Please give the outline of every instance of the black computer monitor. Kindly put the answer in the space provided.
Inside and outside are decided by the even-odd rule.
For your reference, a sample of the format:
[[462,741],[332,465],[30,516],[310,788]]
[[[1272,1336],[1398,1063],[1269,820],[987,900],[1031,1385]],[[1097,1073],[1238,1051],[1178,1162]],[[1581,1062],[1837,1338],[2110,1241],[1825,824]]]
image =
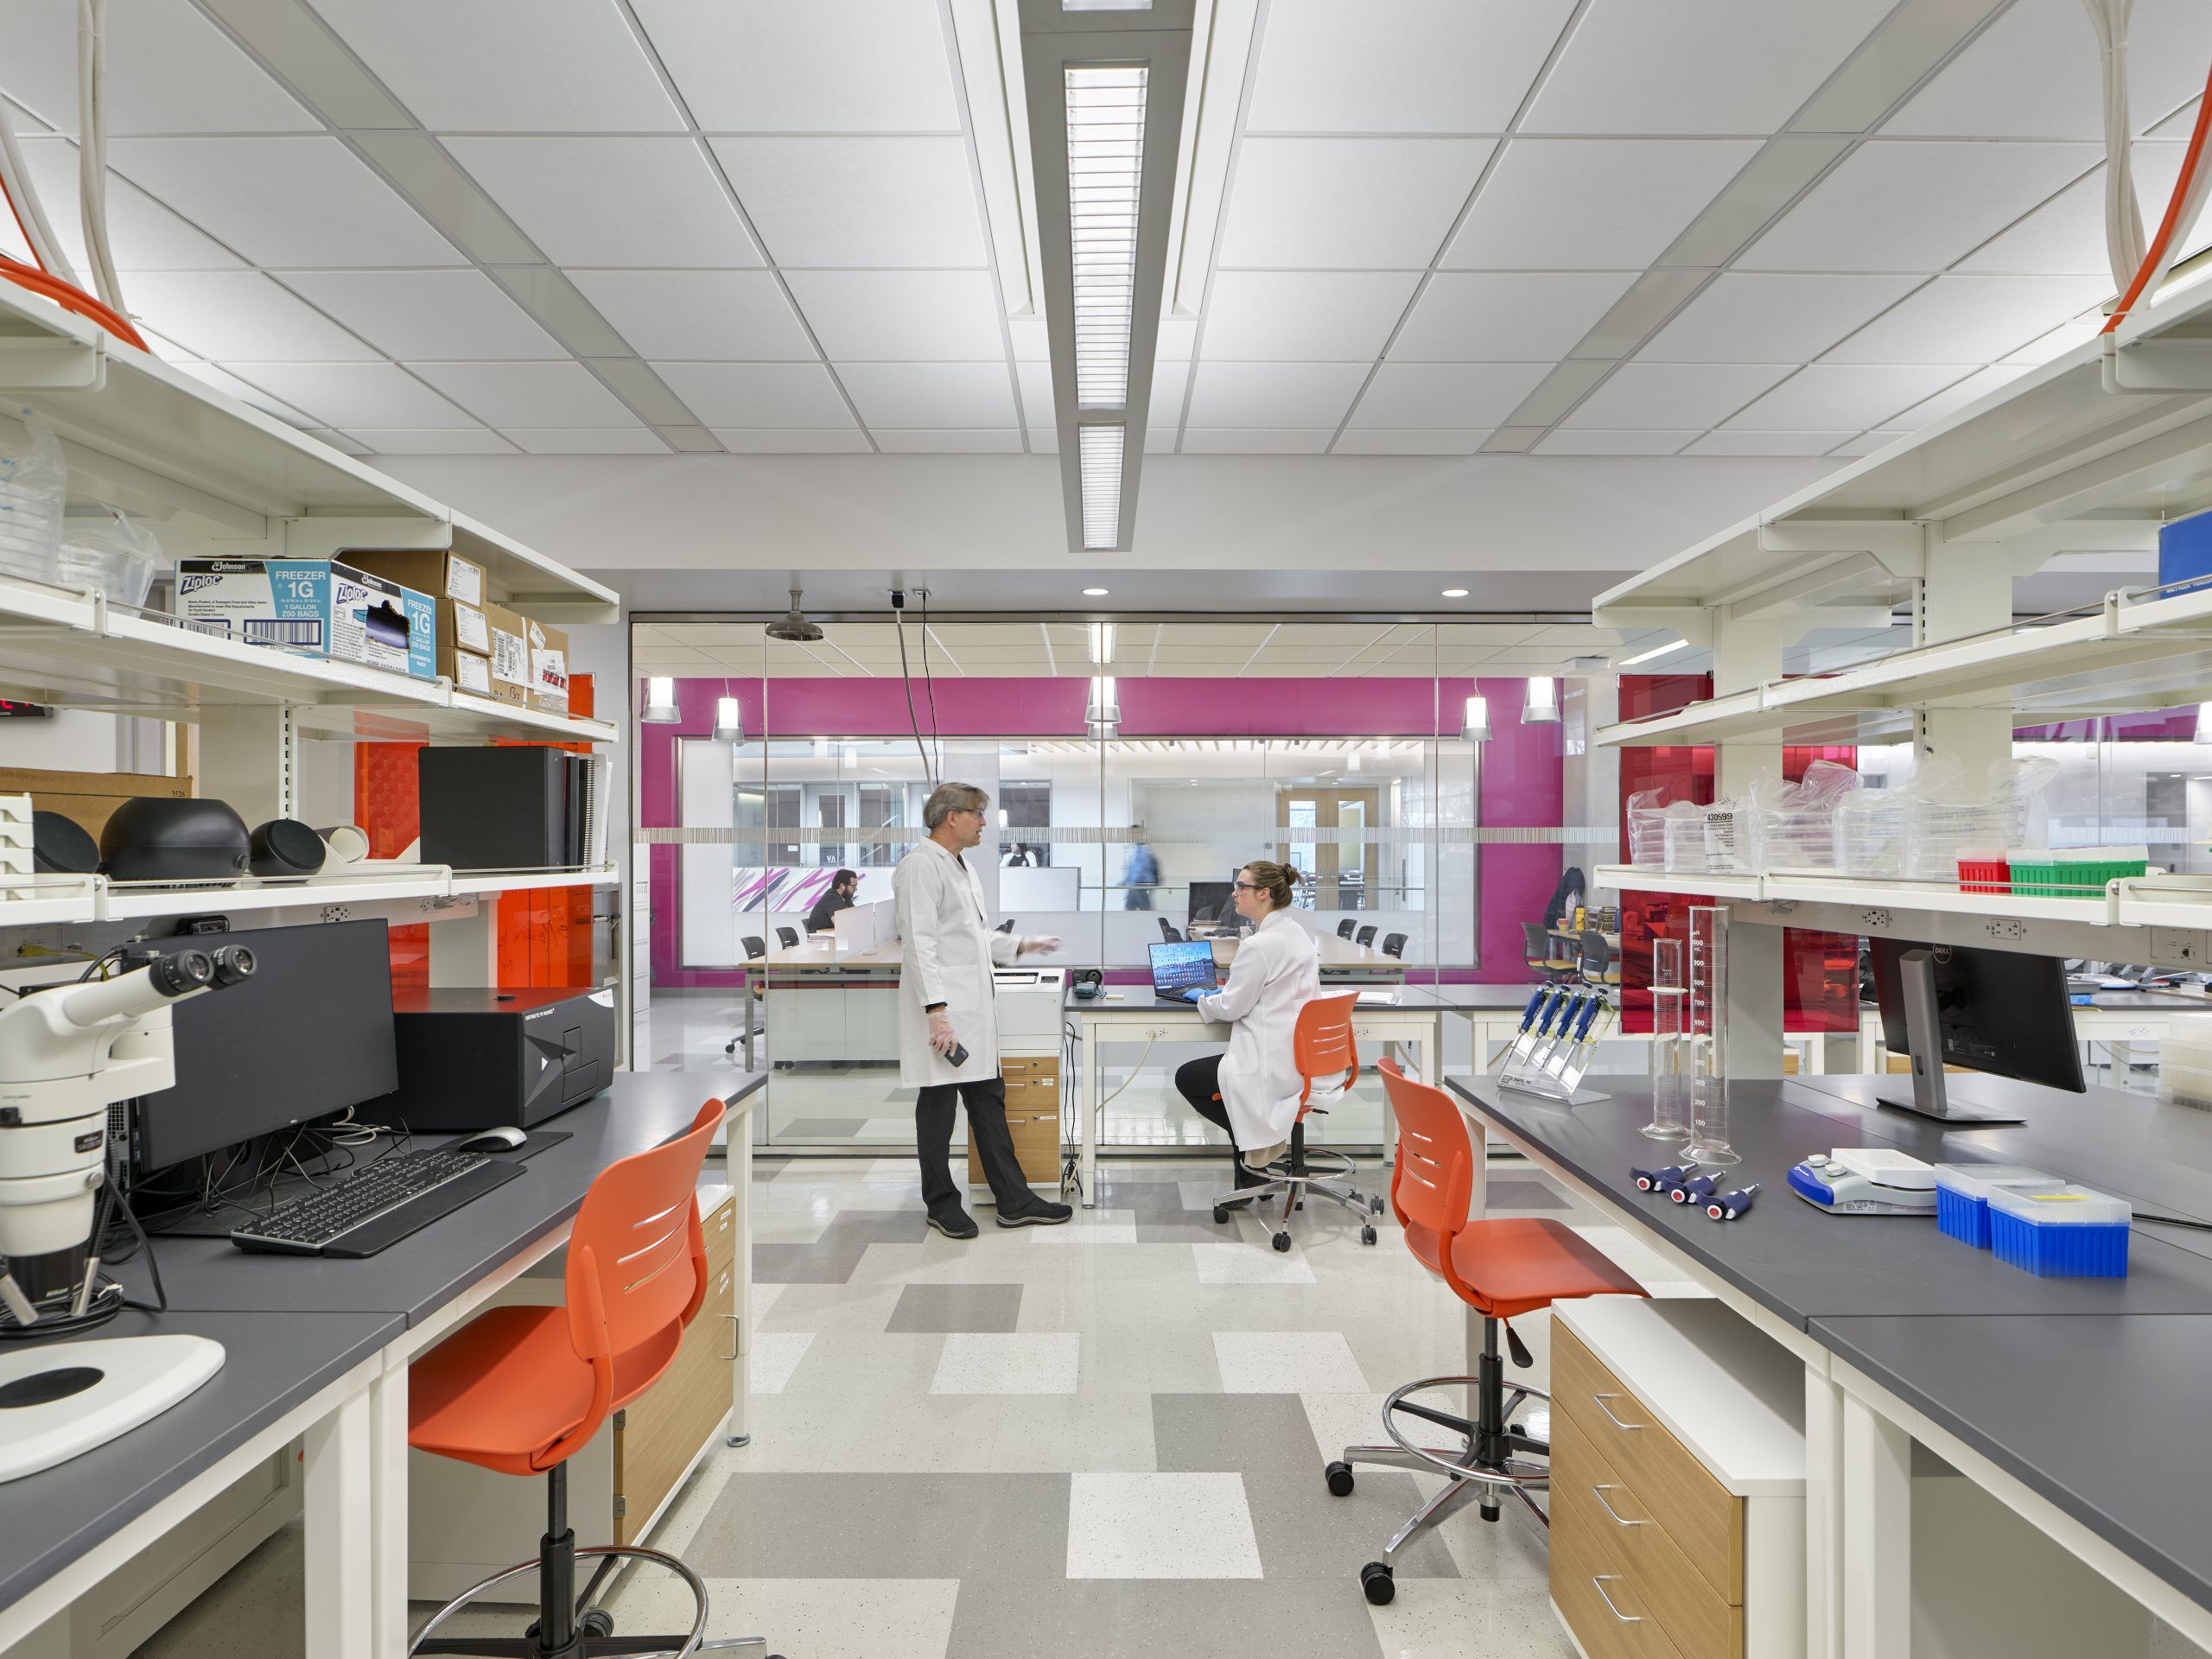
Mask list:
[[1213,925],[1235,926],[1237,920],[1233,904],[1234,885],[1232,881],[1193,881],[1188,884],[1186,920],[1189,927]]
[[1911,1097],[1880,1096],[1879,1103],[1948,1122],[2018,1123],[2019,1117],[1982,1110],[1948,1100],[1942,1067],[1947,1064],[2077,1094],[2085,1090],[2063,962],[2056,958],[2004,950],[1878,938],[1871,941],[1875,987],[1887,1046],[1912,1058]]
[[137,1111],[134,1161],[140,1173],[151,1173],[263,1135],[280,1131],[388,1093],[397,1087],[387,925],[377,919],[241,931],[228,941],[250,946],[256,957],[256,974],[240,984],[175,1003],[171,1011],[176,1086],[141,1097]]

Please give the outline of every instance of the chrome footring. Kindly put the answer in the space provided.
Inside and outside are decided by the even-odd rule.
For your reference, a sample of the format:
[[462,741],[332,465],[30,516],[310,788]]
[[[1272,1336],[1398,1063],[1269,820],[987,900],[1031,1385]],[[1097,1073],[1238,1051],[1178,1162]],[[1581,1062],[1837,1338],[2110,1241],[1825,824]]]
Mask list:
[[1548,1485],[1548,1471],[1540,1465],[1527,1464],[1528,1473],[1515,1472],[1515,1465],[1522,1460],[1511,1459],[1502,1468],[1451,1462],[1413,1443],[1400,1429],[1395,1420],[1395,1412],[1403,1400],[1414,1393],[1446,1387],[1465,1387],[1477,1384],[1480,1379],[1465,1376],[1442,1376],[1420,1380],[1400,1388],[1387,1396],[1382,1418],[1386,1433],[1402,1451],[1420,1459],[1434,1471],[1459,1480],[1474,1481],[1510,1488],[1523,1485]]
[[1294,1174],[1280,1165],[1270,1165],[1256,1170],[1244,1166],[1251,1173],[1272,1179],[1350,1179],[1357,1173],[1357,1165],[1351,1156],[1331,1148],[1307,1147],[1303,1154],[1309,1165],[1316,1160],[1333,1160],[1335,1167],[1324,1169],[1317,1174],[1311,1173]]
[[[648,1560],[662,1565],[683,1579],[694,1595],[696,1611],[691,1630],[680,1647],[671,1650],[671,1659],[688,1659],[702,1650],[709,1609],[709,1594],[702,1580],[684,1562],[664,1552],[632,1547],[596,1547],[575,1550],[576,1560],[612,1556]],[[410,1659],[448,1618],[493,1586],[542,1571],[539,1558],[532,1558],[474,1584],[441,1607],[411,1639],[407,1652]],[[741,1643],[759,1643],[765,1647],[765,1638],[741,1638]]]

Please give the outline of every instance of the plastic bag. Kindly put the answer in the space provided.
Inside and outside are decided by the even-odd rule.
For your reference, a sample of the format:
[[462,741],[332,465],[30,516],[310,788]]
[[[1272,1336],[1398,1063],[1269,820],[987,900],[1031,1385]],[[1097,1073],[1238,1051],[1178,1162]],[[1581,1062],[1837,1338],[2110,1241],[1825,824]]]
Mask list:
[[62,581],[59,556],[62,521],[67,500],[67,474],[61,447],[50,425],[35,410],[20,405],[12,411],[25,429],[25,438],[0,440],[0,572],[53,584]]
[[148,525],[116,508],[102,508],[100,516],[65,521],[59,554],[60,580],[67,585],[93,588],[104,593],[111,603],[134,608],[143,607],[156,575],[164,563],[161,545]]

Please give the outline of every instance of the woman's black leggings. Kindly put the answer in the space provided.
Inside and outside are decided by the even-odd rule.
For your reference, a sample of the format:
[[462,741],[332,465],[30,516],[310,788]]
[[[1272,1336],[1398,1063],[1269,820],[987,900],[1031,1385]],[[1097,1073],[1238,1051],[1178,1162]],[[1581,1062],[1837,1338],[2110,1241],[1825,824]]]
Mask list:
[[1260,1184],[1255,1178],[1249,1176],[1236,1160],[1237,1151],[1226,1107],[1219,1094],[1219,1071],[1223,1056],[1214,1055],[1185,1063],[1178,1069],[1174,1077],[1177,1089],[1197,1112],[1230,1135],[1230,1158],[1238,1187]]

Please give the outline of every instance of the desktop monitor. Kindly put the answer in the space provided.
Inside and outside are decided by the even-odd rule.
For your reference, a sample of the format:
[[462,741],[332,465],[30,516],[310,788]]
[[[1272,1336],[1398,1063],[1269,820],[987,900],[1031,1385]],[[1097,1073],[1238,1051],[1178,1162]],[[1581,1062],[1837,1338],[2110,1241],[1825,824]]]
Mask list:
[[1211,925],[1236,927],[1238,918],[1233,905],[1234,884],[1230,881],[1193,881],[1188,884],[1186,919],[1187,928]]
[[255,976],[222,992],[177,1002],[171,1011],[177,1085],[139,1098],[136,1116],[135,1162],[146,1173],[385,1095],[397,1087],[387,925],[378,919],[251,930],[231,937],[256,953]]
[[1883,1097],[1879,1103],[1948,1122],[2016,1123],[2020,1118],[1967,1108],[1948,1100],[1942,1067],[1948,1065],[2078,1094],[2085,1090],[2063,963],[2056,958],[2004,950],[1877,938],[1870,943],[1875,988],[1887,1046],[1913,1060],[1911,1098]]

